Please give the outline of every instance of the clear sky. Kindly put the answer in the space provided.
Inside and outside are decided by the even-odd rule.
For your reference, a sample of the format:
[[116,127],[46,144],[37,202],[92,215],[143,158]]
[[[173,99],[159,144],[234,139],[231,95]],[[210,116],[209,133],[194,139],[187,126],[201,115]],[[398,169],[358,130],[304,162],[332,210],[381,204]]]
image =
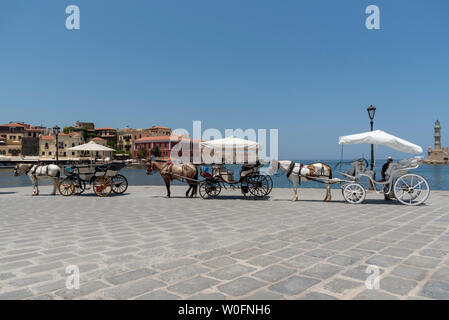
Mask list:
[[[78,120],[95,122],[96,126],[145,128],[154,125],[191,129],[193,120],[201,120],[204,128],[257,128],[278,128],[280,158],[335,159],[340,156],[337,136],[370,130],[366,109],[371,103],[378,108],[374,126],[428,148],[433,143],[433,123],[438,118],[442,122],[443,145],[449,145],[449,0],[369,0],[336,1],[264,0],[125,0],[41,0],[37,1],[1,0],[0,8],[0,122],[20,121],[52,127],[72,125]],[[72,4],[78,5],[81,12],[81,30],[68,31],[65,26],[65,7]],[[367,30],[365,26],[365,8],[372,3],[380,8],[380,30]],[[369,153],[369,146],[346,148],[349,157],[361,152]],[[383,148],[379,156],[388,154]]]

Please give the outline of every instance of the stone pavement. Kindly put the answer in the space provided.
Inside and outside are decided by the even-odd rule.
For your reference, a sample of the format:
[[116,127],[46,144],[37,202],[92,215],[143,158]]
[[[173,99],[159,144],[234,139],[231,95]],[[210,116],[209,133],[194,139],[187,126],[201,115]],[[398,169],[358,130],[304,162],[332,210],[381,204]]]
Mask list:
[[[384,201],[377,195],[369,194],[365,204],[351,205],[344,203],[339,190],[333,190],[334,202],[323,204],[325,189],[301,189],[299,202],[291,203],[292,191],[288,189],[274,189],[269,200],[243,200],[236,190],[217,200],[187,199],[182,197],[186,187],[173,187],[173,199],[164,199],[165,188],[158,186],[130,186],[125,195],[99,199],[89,189],[84,196],[49,196],[51,187],[41,187],[41,197],[31,197],[31,187],[0,189],[0,299],[327,299],[449,299],[449,192],[433,190],[426,206],[410,207]],[[81,283],[79,290],[66,288],[66,268],[69,264],[79,266]],[[368,290],[364,282],[371,274],[366,272],[368,265],[378,266],[380,272],[379,289]]]

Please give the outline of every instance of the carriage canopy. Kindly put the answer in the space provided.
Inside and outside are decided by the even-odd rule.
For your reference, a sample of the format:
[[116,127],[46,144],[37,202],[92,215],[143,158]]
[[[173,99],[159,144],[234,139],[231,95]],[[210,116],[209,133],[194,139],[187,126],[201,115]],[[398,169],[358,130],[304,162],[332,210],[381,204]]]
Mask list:
[[234,136],[232,136],[222,139],[217,139],[204,142],[201,143],[201,163],[212,163],[235,164],[243,164],[256,163],[258,160],[258,151],[262,149],[261,145],[257,142],[238,138]]
[[356,134],[344,136],[339,137],[339,144],[360,144],[364,143],[368,144],[383,145],[391,148],[405,153],[416,154],[422,153],[423,149],[419,146],[410,142],[387,133],[381,130],[372,131]]
[[207,141],[200,144],[202,148],[212,149],[218,151],[222,151],[224,148],[224,151],[229,151],[236,150],[240,151],[260,149],[260,144],[256,142],[248,140],[242,139],[232,136],[226,138]]

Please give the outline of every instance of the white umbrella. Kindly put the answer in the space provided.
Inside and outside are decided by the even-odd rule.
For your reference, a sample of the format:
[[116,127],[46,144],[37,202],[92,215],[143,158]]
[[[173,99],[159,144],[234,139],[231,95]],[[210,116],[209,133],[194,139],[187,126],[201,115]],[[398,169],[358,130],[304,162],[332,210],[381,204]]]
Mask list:
[[387,146],[391,148],[405,153],[416,154],[422,153],[423,149],[417,145],[400,138],[396,137],[381,130],[372,131],[356,134],[344,136],[339,137],[339,144],[360,144],[364,143],[376,145],[382,145]]
[[230,137],[203,142],[201,143],[201,147],[210,149],[220,151],[224,149],[224,151],[241,150],[241,151],[248,150],[260,149],[261,147],[259,143],[253,141],[242,139],[232,136]]
[[95,141],[89,141],[91,142],[74,147],[69,148],[68,150],[75,151],[114,151],[114,149],[107,147],[101,145],[94,142]]

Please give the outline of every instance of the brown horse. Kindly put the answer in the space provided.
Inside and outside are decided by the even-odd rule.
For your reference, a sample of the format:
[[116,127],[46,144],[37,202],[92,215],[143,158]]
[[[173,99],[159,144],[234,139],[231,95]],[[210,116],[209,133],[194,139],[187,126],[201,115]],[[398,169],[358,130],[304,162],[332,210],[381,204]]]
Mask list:
[[146,174],[150,174],[155,170],[159,171],[160,174],[165,183],[167,189],[167,193],[166,197],[170,199],[170,182],[173,180],[178,180],[182,181],[183,179],[188,183],[189,187],[186,193],[186,197],[189,197],[190,190],[192,190],[190,197],[197,196],[198,180],[198,170],[194,165],[187,163],[179,165],[164,161],[157,161],[151,160],[147,163]]

